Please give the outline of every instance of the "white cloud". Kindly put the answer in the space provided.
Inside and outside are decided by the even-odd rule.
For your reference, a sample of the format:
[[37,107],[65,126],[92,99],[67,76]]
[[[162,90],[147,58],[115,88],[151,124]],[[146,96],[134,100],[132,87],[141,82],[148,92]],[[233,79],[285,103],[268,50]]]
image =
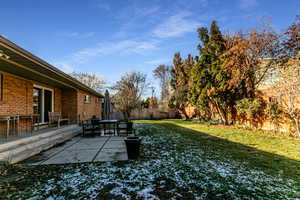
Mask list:
[[83,63],[85,62],[92,57],[114,54],[124,55],[133,54],[140,54],[142,55],[146,53],[154,50],[158,48],[157,46],[159,42],[156,40],[143,41],[127,40],[120,40],[122,41],[112,42],[106,42],[98,43],[97,46],[89,48],[84,49],[74,53],[66,60],[70,60],[73,63]]
[[258,4],[257,0],[239,0],[239,7],[242,9],[249,9],[257,6]]
[[74,32],[66,32],[59,35],[66,37],[81,39],[84,39],[89,38],[94,36],[96,34],[93,32],[88,32],[84,33]]
[[170,60],[169,58],[163,58],[161,59],[157,59],[153,60],[145,61],[145,64],[155,65],[168,63]]
[[74,68],[70,66],[70,64],[63,62],[59,62],[54,64],[55,66],[59,66],[57,67],[59,68],[64,72],[68,74],[69,74],[75,71],[75,70]]
[[186,19],[191,15],[188,13],[180,13],[176,15],[174,15],[172,16],[167,19],[161,24],[152,31],[153,35],[160,38],[174,37],[181,36],[186,33],[190,32],[194,32],[196,28],[200,25],[202,25],[198,22],[193,20]]

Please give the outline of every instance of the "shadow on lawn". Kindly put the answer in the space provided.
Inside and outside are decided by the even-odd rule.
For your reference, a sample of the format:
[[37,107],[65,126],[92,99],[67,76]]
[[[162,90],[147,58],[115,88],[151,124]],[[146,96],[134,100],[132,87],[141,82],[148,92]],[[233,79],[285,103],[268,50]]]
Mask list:
[[275,154],[261,150],[257,149],[257,148],[234,142],[208,134],[208,133],[198,131],[187,128],[171,123],[164,122],[154,123],[179,133],[184,137],[195,141],[199,141],[199,146],[200,144],[202,149],[203,147],[213,150],[217,149],[224,153],[224,157],[229,157],[241,162],[248,162],[251,166],[262,170],[267,173],[276,174],[281,174],[285,177],[296,181],[300,187],[300,161],[299,161]]

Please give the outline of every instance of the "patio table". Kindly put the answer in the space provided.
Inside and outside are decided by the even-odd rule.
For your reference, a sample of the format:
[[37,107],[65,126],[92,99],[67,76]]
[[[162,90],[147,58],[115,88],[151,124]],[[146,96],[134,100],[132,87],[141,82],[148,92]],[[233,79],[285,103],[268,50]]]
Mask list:
[[118,120],[101,120],[97,123],[100,125],[103,125],[104,127],[104,133],[105,135],[106,131],[110,129],[110,128],[108,127],[113,126],[113,132],[115,136],[116,134],[116,132]]

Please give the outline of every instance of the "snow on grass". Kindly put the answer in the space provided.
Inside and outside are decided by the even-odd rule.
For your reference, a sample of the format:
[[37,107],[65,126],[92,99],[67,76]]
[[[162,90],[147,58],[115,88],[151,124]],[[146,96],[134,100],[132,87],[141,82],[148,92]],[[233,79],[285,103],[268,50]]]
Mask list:
[[[59,178],[51,178],[46,183],[34,183],[34,187],[28,187],[24,192],[28,198],[35,199],[76,199],[80,198],[92,199],[96,198],[111,199],[136,199],[141,198],[150,200],[187,197],[193,199],[208,199],[217,197],[221,199],[296,199],[300,196],[299,191],[294,181],[285,179],[279,176],[273,176],[247,166],[247,163],[241,163],[222,156],[222,152],[208,150],[197,146],[197,141],[191,141],[183,137],[178,133],[167,130],[153,125],[139,124],[135,125],[138,135],[143,136],[143,158],[137,161],[119,162],[91,163],[72,165],[66,165],[61,169]],[[9,197],[14,197],[14,193]]]

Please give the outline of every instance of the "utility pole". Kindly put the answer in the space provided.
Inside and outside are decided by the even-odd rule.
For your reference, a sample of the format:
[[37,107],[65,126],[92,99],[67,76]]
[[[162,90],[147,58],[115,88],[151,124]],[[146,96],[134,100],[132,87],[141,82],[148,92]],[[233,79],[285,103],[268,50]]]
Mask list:
[[155,87],[153,86],[151,87],[152,91],[152,100],[154,97]]

